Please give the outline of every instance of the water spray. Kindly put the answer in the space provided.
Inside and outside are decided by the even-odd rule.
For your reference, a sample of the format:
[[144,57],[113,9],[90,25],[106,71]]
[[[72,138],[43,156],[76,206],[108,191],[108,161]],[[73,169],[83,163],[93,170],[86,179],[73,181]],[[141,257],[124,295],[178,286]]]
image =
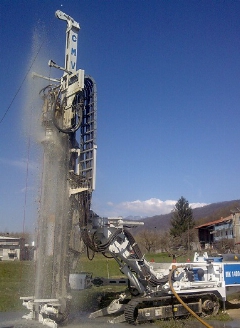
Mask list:
[[90,210],[92,192],[95,188],[96,170],[96,84],[90,76],[86,76],[84,70],[76,70],[77,56],[77,43],[80,26],[73,18],[58,10],[55,17],[67,22],[65,57],[65,68],[58,65],[51,59],[48,65],[64,72],[61,79],[49,78],[37,73],[33,73],[33,77],[37,77],[51,82],[41,90],[40,95],[43,101],[42,112],[42,125],[45,136],[41,142],[43,150],[43,168],[38,226],[38,232],[36,250],[36,262],[35,291],[34,296],[26,297],[21,297],[23,304],[30,312],[24,318],[38,321],[53,328],[67,320],[69,313],[71,298],[69,280],[70,273],[83,250],[83,244],[80,232],[79,222],[83,221]]

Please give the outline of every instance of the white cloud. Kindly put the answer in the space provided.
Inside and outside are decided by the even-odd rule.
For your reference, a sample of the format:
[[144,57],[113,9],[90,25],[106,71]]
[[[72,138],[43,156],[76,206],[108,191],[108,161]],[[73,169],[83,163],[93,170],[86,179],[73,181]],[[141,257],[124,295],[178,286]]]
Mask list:
[[209,205],[206,203],[191,203],[189,204],[192,209],[205,206],[205,205]]
[[120,210],[123,210],[123,212],[128,212],[130,216],[131,215],[152,216],[158,214],[165,214],[170,212],[174,206],[176,202],[176,201],[172,200],[160,201],[162,200],[156,198],[152,198],[147,200],[141,201],[142,200],[137,200],[130,202],[123,202],[119,204],[118,203],[116,207]]
[[[106,208],[104,209],[104,213],[98,213],[97,209],[95,210],[99,215],[110,216],[124,216],[122,217],[131,216],[142,216],[144,217],[170,213],[174,207],[177,201],[175,200],[169,200],[163,201],[156,198],[152,198],[144,201],[139,200],[122,202],[117,204],[111,203],[113,202],[108,202]],[[189,203],[191,208],[201,207],[207,205],[206,203]]]

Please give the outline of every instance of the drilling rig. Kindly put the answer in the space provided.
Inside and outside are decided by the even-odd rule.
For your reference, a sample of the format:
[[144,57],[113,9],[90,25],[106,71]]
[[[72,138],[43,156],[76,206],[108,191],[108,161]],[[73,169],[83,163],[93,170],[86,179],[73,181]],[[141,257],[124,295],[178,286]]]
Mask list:
[[[117,318],[111,319],[111,323],[126,321],[131,324],[147,321],[185,316],[189,313],[202,315],[217,314],[219,307],[219,300],[225,302],[227,293],[231,290],[240,290],[240,263],[223,263],[221,257],[211,259],[206,253],[202,256],[196,253],[193,262],[178,264],[148,263],[128,228],[143,224],[140,222],[123,220],[122,217],[101,218],[91,210],[91,196],[95,188],[96,172],[96,132],[97,126],[96,85],[93,78],[85,74],[84,70],[77,70],[77,45],[80,26],[72,17],[58,10],[55,16],[67,23],[65,57],[65,66],[61,67],[50,59],[49,66],[64,72],[60,80],[47,78],[48,84],[40,93],[43,101],[42,114],[42,124],[45,136],[42,142],[44,159],[37,244],[35,295],[30,297],[22,297],[23,304],[30,311],[24,318],[35,320],[54,328],[66,321],[70,312],[71,294],[70,277],[84,247],[93,251],[109,255],[117,261],[120,270],[125,276],[126,291],[119,296],[107,307],[91,314],[91,318],[107,314],[118,314]],[[110,282],[100,278],[95,279],[86,275],[81,275],[75,278],[80,280],[82,286],[103,285]]]
[[44,157],[42,178],[37,242],[35,292],[34,298],[25,299],[27,306],[32,311],[27,317],[51,325],[52,320],[48,316],[54,316],[54,322],[62,322],[67,319],[70,299],[69,275],[71,269],[77,262],[79,255],[83,250],[85,232],[86,226],[85,221],[89,216],[92,192],[95,188],[96,174],[96,121],[97,117],[96,98],[96,84],[92,77],[85,75],[84,70],[77,70],[77,50],[79,25],[73,18],[59,10],[55,14],[58,19],[65,21],[67,25],[66,33],[65,64],[63,68],[50,59],[48,65],[64,72],[60,80],[47,78],[38,74],[34,75],[48,80],[48,84],[40,93],[43,101],[42,116],[42,126],[44,130],[44,139],[42,143]]

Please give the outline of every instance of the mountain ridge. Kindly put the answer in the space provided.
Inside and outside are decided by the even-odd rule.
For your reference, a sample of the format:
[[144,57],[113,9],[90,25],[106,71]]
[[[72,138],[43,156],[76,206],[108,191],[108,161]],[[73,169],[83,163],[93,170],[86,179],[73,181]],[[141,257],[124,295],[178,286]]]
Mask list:
[[[197,226],[209,222],[213,221],[222,217],[226,217],[231,214],[231,210],[235,210],[237,206],[240,209],[240,199],[236,200],[226,201],[214,203],[200,207],[194,208],[193,211],[193,215],[196,225]],[[143,220],[144,224],[143,226],[140,226],[135,229],[134,228],[134,232],[138,232],[144,229],[151,230],[168,230],[170,227],[170,223],[172,214],[171,212],[167,214],[156,215],[151,217],[145,217],[144,219],[138,216],[138,221],[139,220]],[[135,216],[133,220],[137,220],[137,218]],[[129,217],[125,219],[130,219]]]

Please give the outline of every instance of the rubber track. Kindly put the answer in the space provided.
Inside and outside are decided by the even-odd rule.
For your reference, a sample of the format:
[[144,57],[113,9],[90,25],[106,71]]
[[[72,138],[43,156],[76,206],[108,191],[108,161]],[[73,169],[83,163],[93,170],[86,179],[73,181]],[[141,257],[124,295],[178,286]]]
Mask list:
[[[138,315],[136,310],[138,309],[139,305],[141,305],[141,309],[144,302],[145,302],[149,303],[150,301],[154,302],[155,301],[159,301],[167,298],[172,299],[172,297],[170,296],[162,296],[158,297],[152,297],[154,298],[150,299],[147,297],[140,297],[131,299],[125,307],[124,313],[126,322],[130,324],[136,325],[138,323],[137,319]],[[218,300],[217,296],[213,293],[197,293],[195,294],[194,294],[194,298],[198,298],[207,297],[211,298],[214,302]],[[192,298],[193,294],[183,294],[181,295],[185,300],[186,301],[189,297]],[[146,306],[149,307],[149,306],[150,305]]]
[[132,299],[131,299],[127,305],[125,307],[124,313],[126,322],[128,322],[130,324],[136,324],[137,322],[136,310],[138,305],[142,302],[142,299],[140,298],[136,299],[136,298]]

